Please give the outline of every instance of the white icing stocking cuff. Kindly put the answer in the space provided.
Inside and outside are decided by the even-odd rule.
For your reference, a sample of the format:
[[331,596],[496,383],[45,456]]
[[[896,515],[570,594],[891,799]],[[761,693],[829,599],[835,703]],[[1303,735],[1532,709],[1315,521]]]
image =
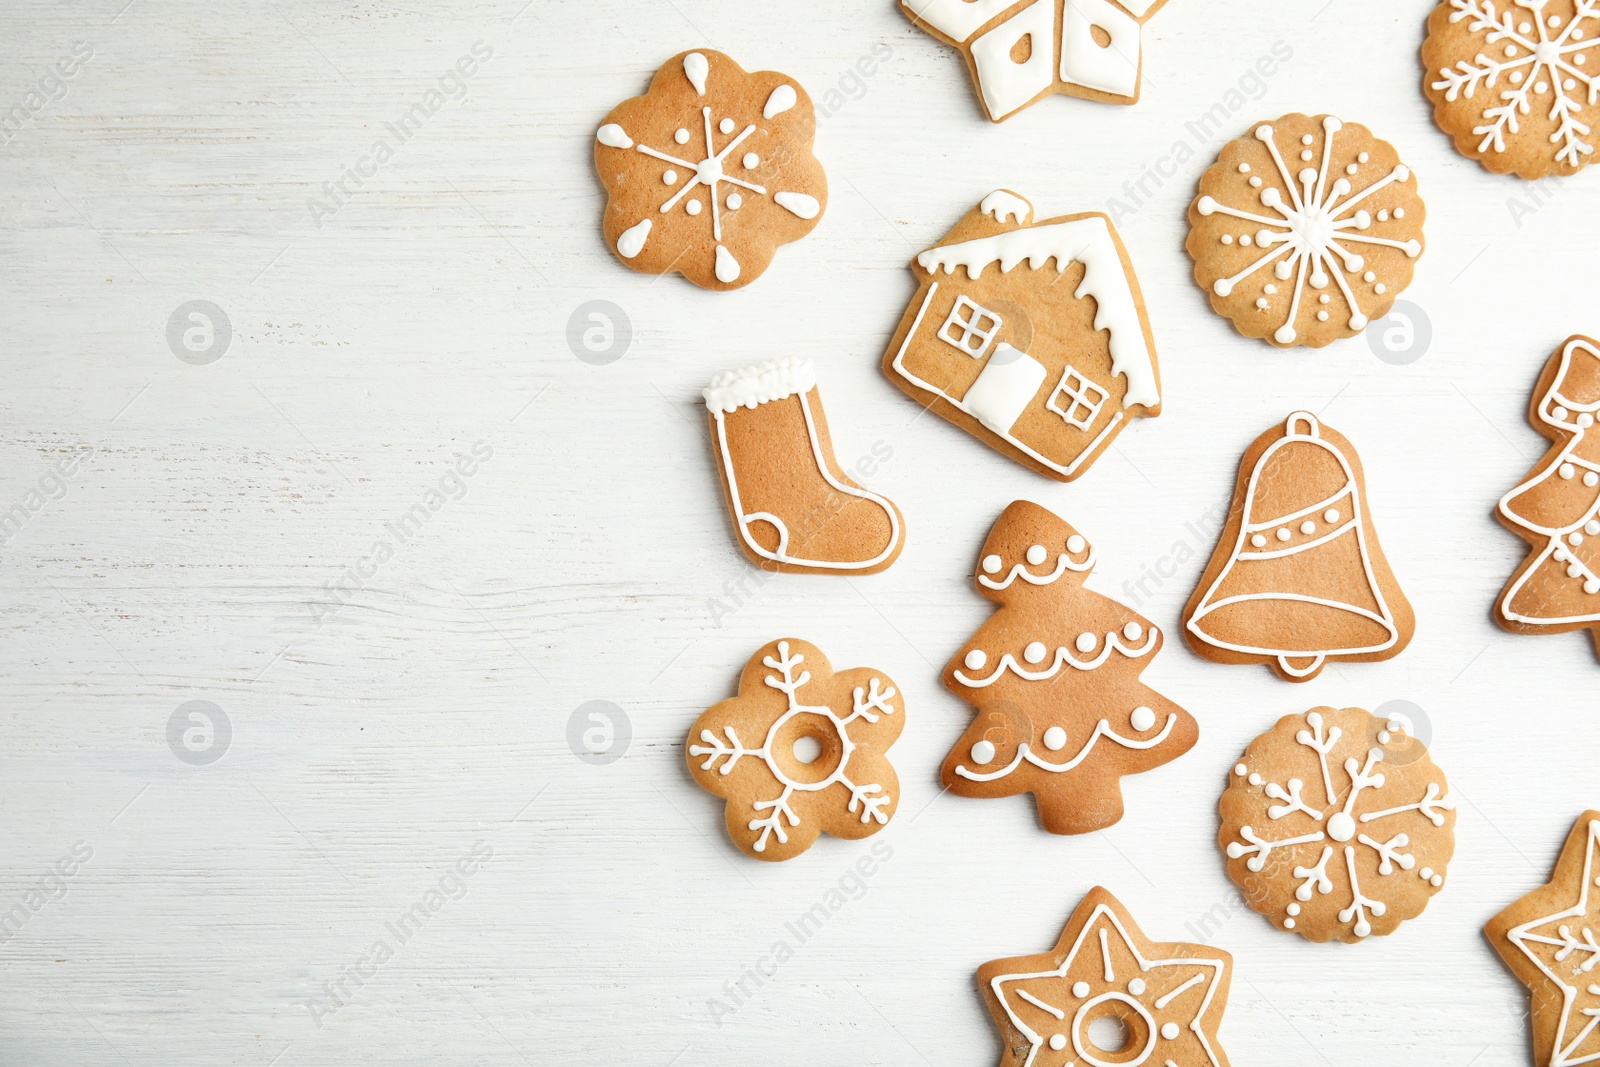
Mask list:
[[814,365],[810,359],[790,356],[772,359],[716,376],[702,393],[709,411],[730,413],[742,406],[752,408],[769,401],[781,399],[811,390],[816,384]]

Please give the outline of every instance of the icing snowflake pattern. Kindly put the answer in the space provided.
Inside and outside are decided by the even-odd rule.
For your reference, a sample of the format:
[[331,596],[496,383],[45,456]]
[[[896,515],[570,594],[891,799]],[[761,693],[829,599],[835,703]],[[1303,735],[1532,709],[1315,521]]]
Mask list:
[[[1443,777],[1400,719],[1379,722],[1363,710],[1322,708],[1281,720],[1273,730],[1257,738],[1237,766],[1222,802],[1223,824],[1220,836],[1234,881],[1247,888],[1252,906],[1283,927],[1319,941],[1332,936],[1348,942],[1391,932],[1400,922],[1420,914],[1431,894],[1442,886],[1453,843],[1454,804]],[[1255,767],[1293,768],[1295,772],[1281,781],[1270,780]],[[1384,762],[1388,753],[1404,753],[1406,761]]]

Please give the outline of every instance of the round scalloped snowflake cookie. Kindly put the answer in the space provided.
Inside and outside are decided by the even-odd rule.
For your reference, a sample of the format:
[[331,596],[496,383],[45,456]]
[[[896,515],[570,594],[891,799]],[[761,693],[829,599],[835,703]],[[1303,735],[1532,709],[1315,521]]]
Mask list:
[[1453,850],[1454,805],[1444,776],[1403,719],[1381,719],[1360,708],[1322,708],[1285,717],[1249,745],[1219,802],[1219,843],[1228,859],[1228,872],[1250,906],[1278,927],[1319,943],[1334,939],[1354,943],[1374,934],[1389,935],[1405,920],[1417,917],[1442,885]]
[[1194,278],[1208,293],[1214,310],[1231,319],[1240,333],[1286,348],[1301,345],[1319,347],[1360,333],[1370,321],[1383,317],[1411,280],[1416,259],[1422,254],[1425,210],[1414,175],[1391,145],[1375,137],[1366,127],[1327,115],[1313,117],[1297,113],[1254,125],[1250,132],[1224,146],[1217,160],[1201,177],[1197,196],[1190,208],[1186,248],[1195,263]]
[[1433,105],[1436,124],[1453,138],[1458,151],[1496,173],[1513,173],[1526,179],[1575,173],[1594,158],[1592,131],[1600,117],[1600,0],[1441,0],[1428,20],[1428,35],[1422,48],[1425,93]]

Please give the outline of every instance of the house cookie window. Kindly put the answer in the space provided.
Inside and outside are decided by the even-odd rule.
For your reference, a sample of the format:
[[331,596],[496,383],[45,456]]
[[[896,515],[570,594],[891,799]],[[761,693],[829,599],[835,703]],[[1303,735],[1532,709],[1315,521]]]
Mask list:
[[1068,364],[1058,385],[1046,402],[1046,407],[1058,414],[1070,425],[1085,430],[1091,426],[1109,395],[1108,391],[1087,378]]
[[937,334],[940,338],[975,359],[982,359],[1003,323],[999,315],[981,306],[964,295],[959,295],[947,318]]

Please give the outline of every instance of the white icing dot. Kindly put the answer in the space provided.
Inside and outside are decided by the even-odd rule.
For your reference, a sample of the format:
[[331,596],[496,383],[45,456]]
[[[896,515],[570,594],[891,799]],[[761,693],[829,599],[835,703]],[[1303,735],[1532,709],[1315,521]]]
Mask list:
[[689,131],[685,128],[679,128],[674,135],[674,140],[679,144],[685,144],[689,139]]
[[1040,662],[1045,658],[1046,652],[1046,646],[1041,642],[1035,641],[1028,644],[1024,649],[1023,656],[1026,661],[1031,664],[1036,664]]
[[1591,594],[1600,593],[1600,580],[1591,578],[1586,580],[1583,584],[1583,588],[1586,593]]
[[1374,286],[1374,292],[1381,295],[1386,291],[1386,287],[1383,283],[1379,283]]
[[1249,184],[1255,188],[1260,188],[1263,184],[1262,179],[1258,176],[1252,176],[1249,180]]
[[1221,243],[1224,245],[1231,245],[1234,240],[1233,236],[1229,234],[1223,234],[1220,239]]
[[1388,730],[1383,730],[1378,733],[1377,738],[1380,745],[1385,745],[1389,743],[1391,739],[1391,735]]
[[1558,473],[1561,478],[1565,480],[1569,480],[1573,478],[1576,472],[1574,466],[1569,463],[1564,463],[1558,469]]
[[1049,1045],[1052,1050],[1060,1051],[1065,1048],[1067,1041],[1067,1037],[1063,1034],[1058,1033],[1051,1036],[1049,1040]]
[[1389,212],[1385,209],[1380,209],[1377,213],[1376,219],[1381,222],[1386,222],[1389,218]]
[[1241,246],[1248,247],[1253,244],[1252,237],[1248,234],[1244,234],[1239,237],[1239,243]]
[[1582,544],[1584,540],[1584,536],[1581,532],[1575,531],[1568,535],[1568,540],[1574,547]]
[[1541,80],[1535,84],[1535,91],[1542,94],[1548,91],[1549,86],[1547,82]]
[[1043,545],[1031,545],[1027,550],[1026,555],[1027,562],[1031,565],[1037,566],[1045,562],[1048,554]]
[[1308,133],[1303,135],[1301,139],[1301,143],[1308,146],[1312,144],[1314,139],[1312,135]]
[[1264,535],[1258,533],[1252,535],[1250,540],[1253,547],[1260,548],[1265,546],[1267,541]]
[[1045,731],[1042,738],[1044,746],[1051,751],[1060,751],[1067,744],[1067,736],[1065,730],[1059,726],[1052,726]]
[[1145,981],[1141,978],[1135,977],[1129,983],[1127,988],[1129,993],[1134,996],[1140,996],[1145,992],[1147,987]]
[[1093,633],[1083,632],[1077,638],[1075,644],[1078,651],[1083,652],[1089,652],[1095,649],[1098,642],[1097,638]]
[[1156,718],[1154,711],[1147,707],[1141,706],[1134,709],[1130,716],[1130,723],[1133,729],[1138,732],[1146,732],[1154,726]]
[[1346,166],[1345,171],[1347,175],[1355,175],[1359,169],[1357,164],[1351,163]]
[[1140,624],[1134,621],[1129,621],[1123,628],[1122,632],[1125,638],[1130,641],[1135,641],[1140,640],[1143,634],[1143,630]]
[[1296,902],[1291,902],[1287,907],[1287,913],[1292,916],[1298,916],[1301,912],[1302,909],[1300,904]]
[[1249,783],[1254,786],[1259,786],[1263,784],[1264,778],[1258,773],[1251,773],[1248,779]]
[[1090,987],[1088,983],[1084,981],[1076,981],[1072,987],[1072,993],[1074,997],[1081,998],[1088,996],[1090,991]]
[[737,193],[730,193],[726,200],[726,206],[731,210],[736,210],[742,206],[742,197]]
[[981,564],[984,571],[989,574],[994,574],[999,572],[1003,566],[1003,562],[1000,556],[996,554],[991,554],[984,557]]
[[718,128],[721,133],[726,134],[731,134],[735,126],[734,120],[730,117],[725,117],[720,122]]
[[1170,1041],[1176,1039],[1179,1035],[1181,1031],[1177,1023],[1169,1021],[1162,1025],[1160,1031],[1163,1038]]
[[1429,881],[1430,885],[1436,888],[1442,886],[1443,880],[1443,876],[1435,874]]
[[973,649],[966,654],[963,661],[965,666],[970,670],[975,670],[982,669],[985,665],[987,661],[986,653],[979,649]]
[[1365,282],[1370,283],[1374,282],[1376,279],[1376,273],[1370,270],[1364,273],[1362,277]]
[[1354,818],[1349,814],[1343,811],[1338,811],[1328,818],[1326,831],[1329,838],[1338,843],[1343,843],[1352,839],[1356,832],[1356,826]]
[[1269,282],[1263,286],[1263,290],[1266,294],[1271,295],[1275,294],[1277,291],[1277,286]]
[[1364,151],[1359,153],[1357,159],[1359,163],[1367,163],[1370,158],[1369,153]]
[[1420,869],[1419,874],[1422,879],[1426,880],[1431,879],[1433,872],[1431,868],[1425,866]]
[[1325,305],[1331,302],[1331,295],[1327,293],[1323,293],[1318,298],[1320,303]]
[[1569,414],[1568,410],[1562,406],[1558,405],[1553,407],[1551,413],[1554,418],[1558,420],[1563,420],[1567,418]]
[[1293,918],[1286,918],[1283,924],[1286,929],[1294,929],[1296,926],[1296,920]]
[[1518,50],[1515,45],[1508,45],[1504,49],[1504,55],[1508,57],[1516,57]]
[[1286,527],[1280,528],[1276,531],[1276,536],[1279,541],[1286,541],[1290,539],[1292,535],[1290,530]]
[[1234,770],[1235,775],[1240,776],[1245,776],[1247,773],[1247,766],[1242,762],[1235,765]]
[[973,763],[980,766],[986,765],[994,760],[996,753],[995,746],[989,741],[985,739],[975,743],[970,750],[970,758]]
[[1547,20],[1547,25],[1552,28],[1558,27],[1561,23],[1560,17],[1556,15],[1551,15]]
[[1066,546],[1070,553],[1075,555],[1082,552],[1086,546],[1086,541],[1080,534],[1073,534],[1067,539]]
[[1585,532],[1592,536],[1595,535],[1600,535],[1600,521],[1592,519],[1585,523]]
[[1567,576],[1575,579],[1581,577],[1583,573],[1582,567],[1575,563],[1566,569]]
[[1583,479],[1583,484],[1587,487],[1593,487],[1600,482],[1600,475],[1593,471],[1585,472]]
[[1532,26],[1530,22],[1525,21],[1518,24],[1518,31],[1524,35],[1528,35],[1532,30]]
[[677,172],[672,169],[667,169],[663,174],[663,183],[669,186],[673,185],[677,182],[678,178]]
[[1307,162],[1311,161],[1313,157],[1313,153],[1308,149],[1301,152],[1300,155],[1301,160]]
[[1513,84],[1520,84],[1523,80],[1524,76],[1522,71],[1518,70],[1511,73],[1510,77]]
[[1317,312],[1316,318],[1320,321],[1328,321],[1329,317],[1329,312],[1325,310],[1321,310]]
[[755,152],[745,154],[742,158],[742,164],[745,170],[754,169],[760,162],[759,157]]
[[1269,303],[1265,297],[1257,298],[1254,305],[1259,309],[1268,309]]
[[1401,207],[1396,207],[1393,211],[1393,217],[1396,219],[1402,219],[1405,215],[1405,210]]
[[1577,417],[1576,421],[1578,425],[1586,428],[1593,425],[1594,419],[1592,415],[1588,413],[1580,413]]
[[701,213],[703,206],[701,202],[697,199],[690,199],[687,203],[685,209],[690,216],[695,216]]

